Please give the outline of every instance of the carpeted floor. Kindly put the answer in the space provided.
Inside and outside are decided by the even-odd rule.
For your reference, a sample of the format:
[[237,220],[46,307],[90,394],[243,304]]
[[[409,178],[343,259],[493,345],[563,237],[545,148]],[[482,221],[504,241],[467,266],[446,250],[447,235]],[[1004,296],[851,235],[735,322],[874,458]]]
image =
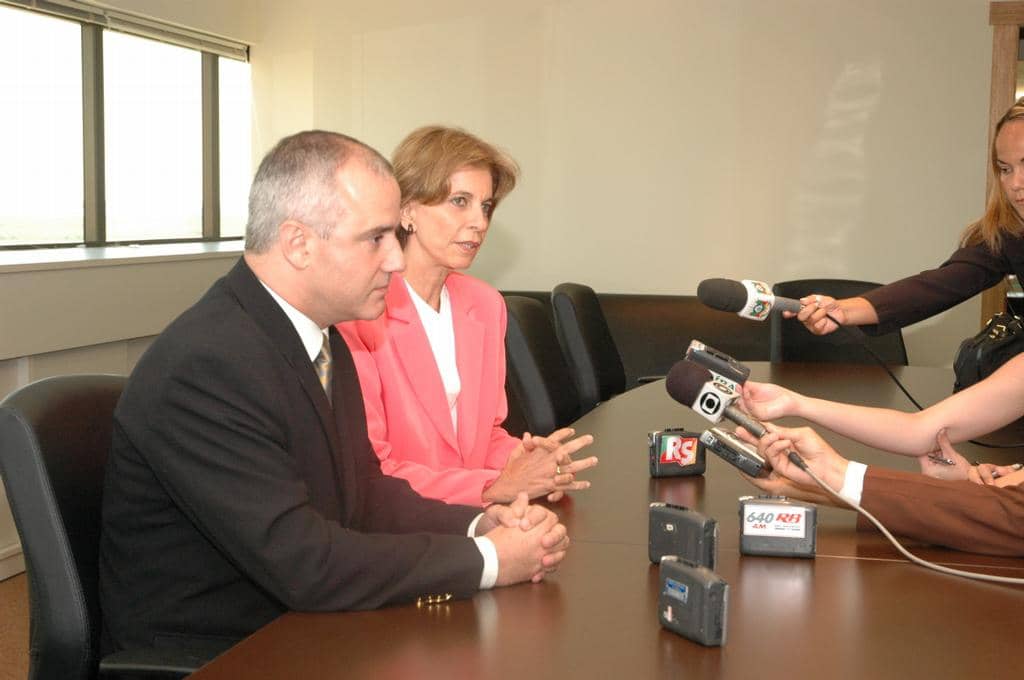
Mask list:
[[26,575],[21,574],[0,582],[0,680],[25,680],[28,672],[28,649],[29,627],[27,584]]

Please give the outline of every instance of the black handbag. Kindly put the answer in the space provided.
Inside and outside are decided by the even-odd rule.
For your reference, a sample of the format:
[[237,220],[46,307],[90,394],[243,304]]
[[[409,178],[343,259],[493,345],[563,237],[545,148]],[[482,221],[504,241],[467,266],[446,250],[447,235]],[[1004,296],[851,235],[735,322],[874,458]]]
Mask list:
[[1024,323],[1021,318],[1007,312],[1002,312],[993,316],[982,330],[974,336],[963,341],[958,350],[953,366],[955,376],[954,393],[972,385],[989,376],[1007,361],[1024,350]]

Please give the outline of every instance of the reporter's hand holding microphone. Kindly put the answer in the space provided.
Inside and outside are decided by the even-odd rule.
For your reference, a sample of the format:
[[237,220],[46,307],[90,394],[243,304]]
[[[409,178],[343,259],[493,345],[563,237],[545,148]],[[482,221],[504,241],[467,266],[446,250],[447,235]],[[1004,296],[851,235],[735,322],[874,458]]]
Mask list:
[[872,304],[862,297],[847,298],[839,300],[825,294],[810,294],[799,299],[788,298],[774,295],[767,283],[753,280],[736,281],[727,279],[716,278],[700,281],[697,293],[702,303],[711,308],[722,311],[735,312],[741,317],[761,321],[765,321],[772,312],[779,313],[786,319],[796,318],[811,332],[817,335],[825,335],[835,331],[839,325],[854,326],[879,323],[878,315]]
[[810,294],[799,299],[801,307],[798,313],[783,311],[784,318],[796,318],[814,335],[827,335],[837,330],[838,324],[844,326],[858,326],[878,323],[877,313],[872,304],[862,297],[849,298],[838,300],[825,294]]

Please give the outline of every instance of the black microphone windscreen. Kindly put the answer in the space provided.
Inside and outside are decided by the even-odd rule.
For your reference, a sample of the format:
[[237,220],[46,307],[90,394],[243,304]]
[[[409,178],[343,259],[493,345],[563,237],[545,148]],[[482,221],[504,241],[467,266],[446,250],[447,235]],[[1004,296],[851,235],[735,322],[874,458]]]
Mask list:
[[691,361],[682,360],[675,363],[666,376],[666,390],[671,397],[678,402],[690,407],[694,404],[704,384],[712,380],[712,374],[708,369]]
[[743,284],[737,281],[726,279],[716,278],[701,281],[697,290],[697,296],[702,303],[711,308],[728,312],[740,312],[747,304],[748,293]]

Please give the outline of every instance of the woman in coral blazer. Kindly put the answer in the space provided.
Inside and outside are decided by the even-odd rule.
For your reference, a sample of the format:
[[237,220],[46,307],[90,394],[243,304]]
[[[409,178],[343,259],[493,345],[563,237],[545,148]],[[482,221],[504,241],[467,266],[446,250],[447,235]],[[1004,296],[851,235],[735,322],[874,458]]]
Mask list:
[[455,503],[476,504],[511,501],[520,492],[557,499],[563,491],[588,488],[589,482],[575,480],[575,473],[596,464],[596,457],[572,461],[570,455],[592,441],[589,435],[570,440],[571,431],[563,430],[546,437],[513,438],[500,426],[507,416],[504,339],[507,313],[499,292],[482,281],[458,272],[469,267],[483,242],[495,205],[513,189],[519,169],[508,155],[463,130],[432,126],[413,131],[396,149],[392,163],[402,192],[401,227],[398,231],[407,261],[404,275],[393,275],[386,293],[386,312],[377,320],[348,322],[337,325],[353,354],[365,402],[369,436],[386,474],[406,479],[422,495]]

